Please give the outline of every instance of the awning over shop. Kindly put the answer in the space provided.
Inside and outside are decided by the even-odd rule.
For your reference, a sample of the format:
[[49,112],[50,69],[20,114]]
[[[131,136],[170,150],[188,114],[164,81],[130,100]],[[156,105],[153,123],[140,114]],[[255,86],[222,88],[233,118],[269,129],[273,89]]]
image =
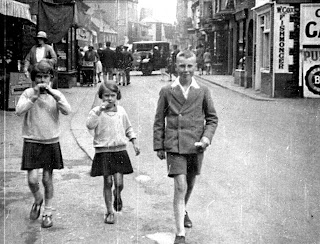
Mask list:
[[14,17],[26,19],[34,23],[34,22],[31,17],[29,6],[30,5],[22,3],[12,0],[0,0],[0,13],[7,16],[12,16]]
[[54,43],[59,42],[68,32],[69,28],[73,25],[74,13],[74,3],[70,1],[65,3],[54,3],[46,2],[49,0],[43,0],[39,2],[38,23],[39,21],[38,29],[47,32],[48,36],[48,41]]

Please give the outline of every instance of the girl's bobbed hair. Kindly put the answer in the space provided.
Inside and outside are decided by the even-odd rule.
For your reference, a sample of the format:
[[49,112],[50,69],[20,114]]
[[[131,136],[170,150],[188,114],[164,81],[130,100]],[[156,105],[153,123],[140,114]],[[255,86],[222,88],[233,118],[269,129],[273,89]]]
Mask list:
[[99,88],[98,92],[98,96],[101,100],[102,98],[102,96],[104,92],[108,89],[111,91],[116,93],[118,95],[116,96],[117,100],[120,100],[121,98],[121,93],[119,87],[115,84],[107,82],[102,82]]
[[40,73],[50,74],[52,79],[54,75],[53,71],[53,67],[49,62],[45,60],[41,60],[41,61],[35,64],[31,72],[31,80],[34,81],[37,74]]

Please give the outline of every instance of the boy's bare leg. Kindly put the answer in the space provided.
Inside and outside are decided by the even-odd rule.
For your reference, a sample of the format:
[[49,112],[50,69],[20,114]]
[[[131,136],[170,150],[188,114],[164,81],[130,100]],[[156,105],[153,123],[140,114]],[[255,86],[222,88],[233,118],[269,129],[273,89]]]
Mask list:
[[175,233],[179,236],[185,236],[184,220],[185,212],[185,200],[187,189],[187,184],[186,175],[176,175],[174,178],[174,199],[173,203],[174,213],[176,225],[177,233]]

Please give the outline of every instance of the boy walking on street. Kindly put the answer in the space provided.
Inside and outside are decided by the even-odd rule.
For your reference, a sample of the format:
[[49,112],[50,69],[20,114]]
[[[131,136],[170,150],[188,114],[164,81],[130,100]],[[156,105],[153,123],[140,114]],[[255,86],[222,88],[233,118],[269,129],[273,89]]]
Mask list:
[[168,172],[168,176],[174,178],[174,198],[173,202],[175,222],[177,231],[174,244],[185,243],[185,227],[192,228],[192,223],[186,211],[186,206],[192,192],[195,183],[196,175],[200,175],[203,157],[203,152],[210,143],[215,132],[218,122],[218,118],[208,88],[197,83],[193,77],[196,66],[196,57],[194,53],[188,50],[178,53],[176,62],[178,74],[178,78],[170,85],[165,86],[161,89],[156,112],[154,124],[154,149],[160,159],[167,159]]

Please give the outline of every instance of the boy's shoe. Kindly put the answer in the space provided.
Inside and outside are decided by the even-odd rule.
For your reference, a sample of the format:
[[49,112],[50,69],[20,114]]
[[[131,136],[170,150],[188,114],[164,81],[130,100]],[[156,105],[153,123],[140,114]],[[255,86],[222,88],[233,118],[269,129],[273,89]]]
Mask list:
[[184,227],[189,228],[193,227],[192,226],[192,222],[189,217],[187,211],[185,212],[184,223]]
[[174,242],[174,244],[185,244],[185,236],[180,236],[176,235]]
[[105,215],[105,220],[103,221],[107,224],[114,224],[115,222],[115,220],[114,213],[109,213]]
[[52,227],[53,223],[52,219],[52,215],[43,215],[42,218],[42,222],[41,227],[43,228],[47,228]]
[[43,198],[39,204],[34,203],[31,209],[30,214],[30,218],[31,220],[35,220],[39,218],[41,209],[41,206],[43,202]]

